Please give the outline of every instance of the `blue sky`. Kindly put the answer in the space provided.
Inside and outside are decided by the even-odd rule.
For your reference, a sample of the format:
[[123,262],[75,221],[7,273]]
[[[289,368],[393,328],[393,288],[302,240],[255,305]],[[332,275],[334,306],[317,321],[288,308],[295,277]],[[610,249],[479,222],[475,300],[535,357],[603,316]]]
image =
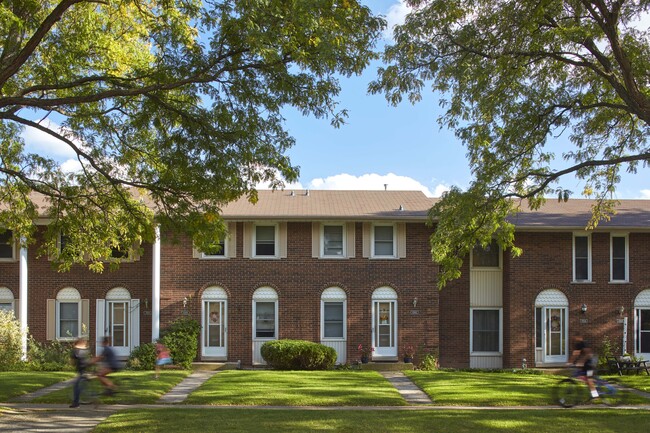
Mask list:
[[[375,78],[379,61],[369,66],[361,76],[341,79],[340,107],[349,110],[348,123],[337,129],[331,126],[329,120],[305,117],[293,110],[286,110],[287,128],[296,140],[296,145],[288,152],[293,164],[300,167],[299,182],[286,187],[297,189],[355,189],[359,190],[384,189],[385,184],[389,190],[421,190],[429,196],[437,197],[452,185],[466,188],[472,179],[465,156],[466,150],[450,130],[441,130],[436,120],[442,113],[439,107],[439,95],[425,91],[423,100],[415,105],[405,102],[396,107],[390,106],[382,95],[368,95],[366,90],[369,82]],[[47,153],[69,170],[79,167],[71,151],[38,132],[27,130],[24,135],[30,151]],[[650,186],[647,169],[642,169],[637,175],[625,175],[617,190],[617,198],[650,198]],[[361,0],[376,13],[385,16],[391,26],[402,21],[408,10],[400,0]],[[583,185],[572,178],[562,180],[562,186],[574,190],[574,197],[578,197]],[[646,17],[642,21],[646,29],[650,20]],[[388,31],[384,42],[390,41]]]

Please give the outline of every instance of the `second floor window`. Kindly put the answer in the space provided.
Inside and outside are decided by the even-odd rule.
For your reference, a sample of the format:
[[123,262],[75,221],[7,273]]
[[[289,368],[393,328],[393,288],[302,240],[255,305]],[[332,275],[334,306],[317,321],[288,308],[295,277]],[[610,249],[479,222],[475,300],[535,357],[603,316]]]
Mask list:
[[373,227],[374,232],[373,245],[373,257],[395,257],[395,236],[394,238],[395,231],[393,225],[377,225]]
[[323,225],[323,256],[343,257],[344,253],[344,225]]
[[276,257],[276,225],[257,225],[255,228],[255,242],[254,247],[255,249],[254,254],[258,257]]
[[224,257],[226,254],[226,244],[225,240],[221,240],[217,243],[216,241],[215,244],[208,251],[203,252],[203,257],[209,258],[218,257]]
[[611,235],[611,281],[621,281],[625,282],[628,281],[628,255],[627,236],[623,235]]
[[479,245],[475,246],[472,251],[472,259],[471,263],[474,268],[478,267],[489,268],[500,268],[500,249],[496,240],[492,240],[492,242],[484,248]]
[[573,262],[574,281],[591,281],[591,240],[589,235],[574,235],[573,240],[573,252],[574,264]]
[[6,230],[0,233],[0,260],[5,259],[9,260],[14,259],[14,249],[13,234],[11,230]]

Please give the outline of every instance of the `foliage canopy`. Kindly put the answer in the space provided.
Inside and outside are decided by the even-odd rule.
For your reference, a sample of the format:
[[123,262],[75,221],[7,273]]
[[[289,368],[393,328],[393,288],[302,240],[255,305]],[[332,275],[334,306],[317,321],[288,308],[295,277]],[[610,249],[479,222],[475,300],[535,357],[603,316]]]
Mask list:
[[[586,224],[590,229],[616,212],[613,196],[623,170],[635,173],[650,162],[650,32],[637,21],[650,14],[649,0],[517,0],[407,0],[413,9],[403,25],[396,28],[394,45],[385,48],[384,57],[388,65],[380,69],[378,79],[369,85],[371,92],[383,92],[390,103],[397,104],[406,96],[411,102],[418,102],[427,84],[445,97],[441,102],[446,111],[439,119],[441,127],[452,128],[466,147],[473,180],[465,192],[453,187],[432,209],[431,220],[439,223],[431,239],[433,258],[442,265],[439,287],[459,276],[463,259],[476,243],[486,246],[493,237],[516,255],[522,252],[513,245],[514,228],[506,219],[521,206],[538,209],[550,193],[565,201],[573,192],[558,183],[563,175],[573,174],[584,183],[583,195],[594,199],[593,216]],[[549,144],[560,136],[565,143],[558,159]]]
[[[347,113],[337,107],[338,77],[359,74],[375,55],[371,50],[385,23],[355,0],[10,0],[0,3],[0,203],[0,225],[28,243],[34,235],[34,219],[40,215],[50,220],[44,253],[57,254],[59,269],[64,270],[76,263],[89,262],[91,270],[102,271],[104,259],[116,250],[124,253],[142,241],[153,241],[155,224],[192,236],[201,249],[210,249],[226,230],[218,215],[223,204],[244,195],[255,201],[255,186],[263,182],[280,187],[282,178],[295,181],[298,171],[284,153],[295,142],[283,126],[282,107],[293,106],[306,115],[330,119],[335,127],[343,122]],[[81,169],[64,172],[48,153],[34,148],[23,137],[26,130],[40,131],[72,151]],[[35,192],[45,199],[47,211],[37,209],[29,196]],[[65,244],[59,254],[58,233],[65,233]]]

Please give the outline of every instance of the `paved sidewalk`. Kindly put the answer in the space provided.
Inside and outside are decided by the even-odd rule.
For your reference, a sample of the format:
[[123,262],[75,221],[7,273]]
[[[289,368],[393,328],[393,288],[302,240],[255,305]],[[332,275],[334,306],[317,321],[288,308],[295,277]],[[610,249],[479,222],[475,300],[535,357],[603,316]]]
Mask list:
[[211,377],[219,371],[195,371],[189,375],[184,379],[169,392],[161,397],[157,402],[164,404],[182,403],[188,396],[188,395]]

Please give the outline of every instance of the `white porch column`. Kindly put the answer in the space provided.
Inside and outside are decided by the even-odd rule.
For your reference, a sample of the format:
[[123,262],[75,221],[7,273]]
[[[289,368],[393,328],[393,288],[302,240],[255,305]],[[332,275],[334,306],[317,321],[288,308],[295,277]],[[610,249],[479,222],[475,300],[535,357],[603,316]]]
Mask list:
[[152,341],[158,340],[160,333],[160,227],[156,225],[155,232],[155,241],[153,245],[153,259],[152,282]]
[[28,319],[27,315],[28,307],[28,280],[27,257],[27,249],[24,245],[26,240],[22,237],[21,242],[19,264],[19,318],[21,333],[23,360],[27,360],[27,327]]

